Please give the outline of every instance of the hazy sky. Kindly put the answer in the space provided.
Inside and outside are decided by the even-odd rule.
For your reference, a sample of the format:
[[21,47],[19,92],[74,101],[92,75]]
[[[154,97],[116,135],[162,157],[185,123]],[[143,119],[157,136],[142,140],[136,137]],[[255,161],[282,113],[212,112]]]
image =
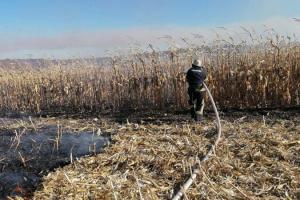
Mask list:
[[300,32],[300,23],[293,22],[292,17],[300,17],[300,0],[182,0],[76,0],[1,0],[0,5],[0,58],[50,57],[70,57],[74,56],[105,55],[105,49],[126,48],[136,41],[142,44],[160,42],[158,38],[168,34],[174,37],[190,36],[194,33],[205,35],[213,34],[212,30],[219,26],[223,26],[231,28],[242,25],[256,29],[261,29],[264,23],[284,33]]

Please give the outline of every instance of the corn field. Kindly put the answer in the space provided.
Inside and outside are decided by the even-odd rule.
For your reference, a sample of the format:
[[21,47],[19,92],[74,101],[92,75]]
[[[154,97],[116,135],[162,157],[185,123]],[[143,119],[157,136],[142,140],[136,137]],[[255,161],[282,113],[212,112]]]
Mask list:
[[43,61],[44,67],[36,68],[29,65],[16,67],[6,66],[0,68],[0,109],[5,112],[16,111],[23,111],[35,113],[50,112],[86,112],[119,111],[125,108],[140,110],[167,110],[171,109],[180,110],[188,108],[187,84],[185,78],[185,73],[190,66],[195,55],[200,55],[208,72],[207,85],[211,90],[218,107],[222,109],[275,108],[296,107],[300,105],[300,45],[295,41],[291,41],[289,37],[278,36],[267,39],[259,44],[248,42],[233,44],[229,42],[216,42],[211,45],[192,46],[185,48],[172,48],[168,51],[156,51],[152,48],[151,52],[145,53],[136,53],[125,56],[115,56],[110,58],[109,62],[98,64],[84,60],[56,61],[47,60]]

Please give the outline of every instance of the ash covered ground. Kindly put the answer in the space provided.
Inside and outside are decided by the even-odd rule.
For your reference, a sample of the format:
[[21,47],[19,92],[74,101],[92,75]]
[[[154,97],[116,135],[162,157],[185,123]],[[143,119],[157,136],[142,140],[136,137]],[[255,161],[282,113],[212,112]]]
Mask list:
[[0,198],[5,198],[8,196],[21,196],[27,198],[31,197],[33,192],[40,184],[42,176],[47,174],[54,169],[72,162],[80,157],[95,154],[101,152],[110,142],[110,137],[107,135],[101,135],[94,131],[74,131],[60,125],[59,122],[53,123],[42,120],[28,118],[16,119],[2,118],[0,134]]

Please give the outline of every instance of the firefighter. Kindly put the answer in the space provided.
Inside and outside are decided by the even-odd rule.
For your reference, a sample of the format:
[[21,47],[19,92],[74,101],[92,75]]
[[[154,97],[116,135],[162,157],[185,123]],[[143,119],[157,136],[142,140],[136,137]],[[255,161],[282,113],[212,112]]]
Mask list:
[[186,77],[189,87],[188,86],[189,103],[191,106],[191,117],[196,121],[201,121],[203,117],[204,102],[204,98],[205,88],[203,87],[203,83],[207,77],[207,73],[205,69],[202,65],[202,61],[200,60],[194,60],[192,64],[192,66],[188,71]]

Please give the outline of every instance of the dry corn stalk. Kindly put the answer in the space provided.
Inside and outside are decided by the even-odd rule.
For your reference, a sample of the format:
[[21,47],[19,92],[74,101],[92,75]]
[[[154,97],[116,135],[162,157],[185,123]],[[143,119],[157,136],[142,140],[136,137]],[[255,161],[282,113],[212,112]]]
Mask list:
[[186,85],[184,72],[191,66],[191,56],[200,54],[205,56],[204,62],[209,72],[208,82],[217,105],[221,108],[261,108],[294,107],[300,105],[300,47],[298,42],[275,35],[267,35],[268,39],[254,39],[254,34],[245,29],[252,41],[258,41],[260,45],[249,43],[240,43],[231,41],[224,43],[218,41],[211,45],[191,46],[184,50],[180,49],[173,49],[167,52],[158,52],[153,49],[151,53],[142,53],[138,52],[129,56],[116,56],[100,64],[96,60],[40,61],[39,67],[32,66],[28,63],[17,61],[0,66],[0,110],[5,111],[28,111],[36,113],[63,112],[88,112],[112,110],[119,111],[129,107],[134,110],[157,109],[163,110],[174,109],[183,109],[187,107]]

